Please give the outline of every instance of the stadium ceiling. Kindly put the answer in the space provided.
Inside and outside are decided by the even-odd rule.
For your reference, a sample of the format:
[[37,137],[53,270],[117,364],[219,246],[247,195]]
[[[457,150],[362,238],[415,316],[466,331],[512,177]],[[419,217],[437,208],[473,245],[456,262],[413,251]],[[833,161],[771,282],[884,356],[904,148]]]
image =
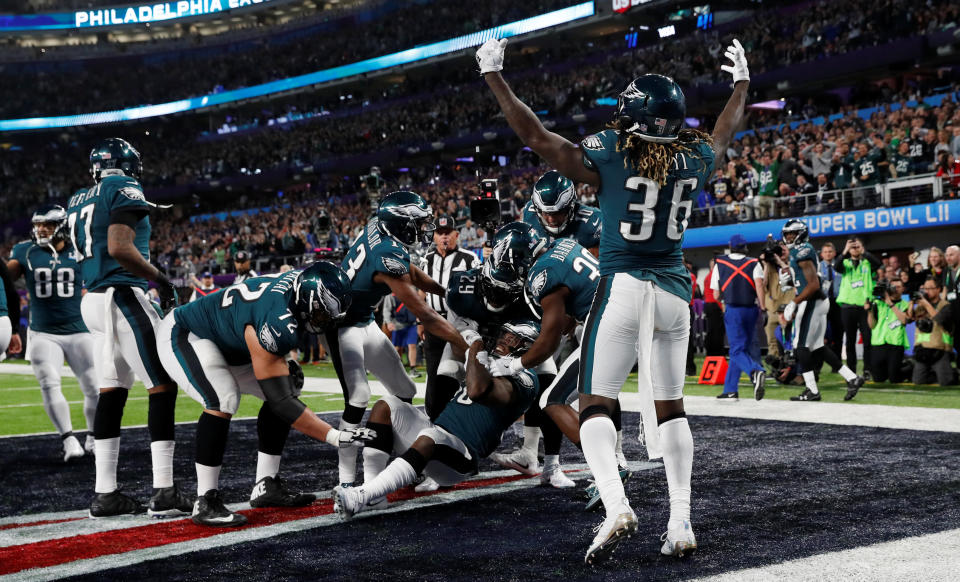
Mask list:
[[17,131],[72,127],[139,120],[204,109],[264,97],[277,95],[387,69],[456,53],[478,46],[490,38],[505,38],[528,34],[591,17],[595,14],[594,1],[589,1],[566,8],[477,32],[333,68],[253,86],[164,103],[111,111],[61,116],[0,120],[0,131]]

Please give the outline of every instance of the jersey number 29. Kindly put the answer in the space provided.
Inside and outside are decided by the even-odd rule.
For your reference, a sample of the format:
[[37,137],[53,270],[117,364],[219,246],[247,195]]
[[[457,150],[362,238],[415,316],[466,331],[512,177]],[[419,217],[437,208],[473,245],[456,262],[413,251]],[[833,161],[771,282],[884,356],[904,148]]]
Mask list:
[[[626,211],[628,215],[640,214],[639,219],[620,220],[619,231],[624,239],[630,242],[643,242],[652,238],[657,220],[657,205],[659,198],[660,185],[651,179],[643,176],[633,176],[627,179],[624,186],[626,190],[644,195],[641,202],[628,202]],[[681,240],[689,219],[693,203],[690,199],[682,200],[683,196],[695,190],[698,182],[697,177],[676,180],[667,220],[666,238],[673,241]]]

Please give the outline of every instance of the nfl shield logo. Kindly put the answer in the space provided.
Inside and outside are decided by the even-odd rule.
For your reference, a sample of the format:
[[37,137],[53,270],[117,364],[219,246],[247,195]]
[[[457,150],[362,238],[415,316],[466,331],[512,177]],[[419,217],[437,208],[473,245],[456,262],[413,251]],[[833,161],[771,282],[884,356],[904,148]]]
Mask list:
[[667,120],[660,118],[655,118],[655,124],[657,127],[657,131],[658,135],[662,135],[666,126]]

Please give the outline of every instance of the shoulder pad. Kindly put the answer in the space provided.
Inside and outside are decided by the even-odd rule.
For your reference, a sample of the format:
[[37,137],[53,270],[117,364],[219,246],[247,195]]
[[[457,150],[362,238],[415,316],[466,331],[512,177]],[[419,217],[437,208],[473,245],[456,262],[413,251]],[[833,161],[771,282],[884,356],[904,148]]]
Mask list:
[[796,261],[812,259],[815,255],[813,247],[809,243],[805,243],[805,244],[798,248],[795,259]]

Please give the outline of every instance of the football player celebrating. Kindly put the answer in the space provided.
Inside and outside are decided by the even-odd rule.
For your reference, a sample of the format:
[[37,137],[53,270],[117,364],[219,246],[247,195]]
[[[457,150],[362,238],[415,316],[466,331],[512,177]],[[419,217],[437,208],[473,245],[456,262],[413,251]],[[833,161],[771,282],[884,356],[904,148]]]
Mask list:
[[[98,398],[97,378],[94,363],[93,339],[83,322],[81,314],[82,281],[73,248],[69,243],[66,211],[59,205],[45,205],[33,213],[31,239],[14,246],[7,267],[13,279],[25,275],[30,301],[30,314],[26,357],[30,362],[40,387],[45,410],[62,439],[65,461],[93,452],[94,442],[93,432]],[[83,410],[88,432],[84,447],[74,435],[69,406],[62,392],[60,371],[65,359],[75,374],[84,396]]]
[[616,430],[611,418],[615,412],[618,394],[635,361],[639,361],[639,387],[643,396],[654,399],[670,499],[670,515],[661,553],[682,557],[697,548],[690,522],[690,486],[693,453],[692,438],[682,402],[689,323],[690,278],[681,260],[682,240],[695,194],[710,176],[716,155],[722,155],[742,118],[749,82],[748,67],[742,47],[736,40],[725,52],[732,64],[721,67],[734,75],[734,92],[718,119],[713,136],[682,127],[686,111],[684,93],[671,78],[650,74],[637,78],[621,93],[611,128],[584,139],[580,148],[561,136],[546,130],[536,115],[513,94],[501,75],[506,40],[489,40],[476,52],[480,71],[496,97],[505,117],[520,139],[566,177],[597,187],[603,223],[599,261],[601,280],[585,325],[579,381],[581,445],[607,512],[584,558],[589,565],[608,557],[623,538],[636,531],[637,519],[624,493],[615,453]]
[[226,509],[219,493],[219,479],[231,417],[237,412],[241,393],[251,394],[265,401],[257,417],[258,455],[256,482],[249,501],[252,507],[309,505],[316,496],[289,492],[278,475],[282,451],[291,426],[310,437],[337,447],[351,447],[368,437],[367,429],[338,430],[320,419],[298,398],[303,381],[302,371],[293,359],[288,363],[284,356],[298,345],[302,333],[321,333],[344,317],[351,302],[350,283],[342,268],[327,262],[318,262],[301,271],[291,271],[279,277],[251,278],[171,311],[160,324],[157,333],[159,354],[166,370],[188,394],[205,407],[197,425],[195,461],[198,481],[198,496],[191,519],[197,524],[220,527],[243,526],[247,517]]
[[853,398],[865,381],[841,361],[837,355],[824,342],[829,306],[829,301],[821,291],[817,253],[810,243],[807,225],[799,219],[790,219],[782,229],[782,239],[789,251],[789,265],[778,256],[781,266],[780,277],[781,287],[795,286],[797,292],[796,297],[786,307],[780,319],[784,327],[794,319],[792,341],[806,389],[800,394],[790,398],[794,401],[820,401],[821,397],[813,368],[814,356],[826,363],[846,380],[848,388],[844,399],[849,400]]
[[541,237],[551,243],[558,238],[571,238],[586,248],[596,257],[599,253],[599,246],[602,229],[600,210],[581,204],[578,199],[574,182],[552,169],[538,179],[534,186],[531,199],[523,208],[522,221],[534,228]]
[[81,189],[70,198],[67,211],[71,239],[87,290],[81,302],[82,317],[94,340],[95,365],[100,391],[94,425],[96,468],[95,497],[90,508],[91,518],[143,512],[140,503],[118,490],[116,475],[120,444],[120,425],[128,392],[136,376],[146,386],[149,396],[148,426],[151,440],[154,494],[149,503],[148,512],[151,516],[174,516],[190,513],[193,504],[180,493],[173,479],[174,416],[177,388],[165,371],[157,355],[155,329],[162,316],[147,295],[148,281],[154,281],[164,310],[177,304],[176,290],[165,274],[149,263],[150,211],[153,205],[146,201],[138,179],[142,171],[141,155],[126,140],[110,137],[97,144],[90,153],[90,170],[96,184],[88,189]]
[[[371,393],[367,378],[367,370],[374,374],[391,394],[405,401],[411,401],[417,390],[391,341],[374,322],[375,307],[381,298],[392,293],[414,314],[427,331],[464,351],[467,347],[459,333],[420,298],[417,290],[444,296],[445,290],[410,261],[410,251],[430,242],[435,228],[431,210],[421,196],[409,191],[396,191],[382,198],[376,214],[346,254],[341,264],[352,284],[352,303],[345,318],[326,334],[332,357],[344,393],[345,405],[339,429],[352,429],[358,427],[366,409]],[[347,487],[356,480],[357,448],[341,448],[338,480]]]
[[20,310],[20,297],[14,285],[14,280],[7,268],[7,264],[0,260],[0,361],[4,360],[7,350],[11,353],[19,353],[22,349],[22,343],[19,334]]
[[[499,444],[503,433],[530,405],[539,390],[536,374],[528,370],[501,375],[491,374],[484,362],[496,363],[499,358],[522,355],[534,341],[540,328],[531,321],[504,324],[490,353],[486,352],[480,334],[469,329],[463,336],[470,345],[467,357],[465,384],[433,423],[422,410],[389,395],[375,403],[367,424],[378,435],[364,447],[365,482],[359,487],[334,489],[334,509],[344,520],[364,510],[385,507],[387,494],[412,483],[420,472],[444,486],[452,486],[477,473],[478,459],[488,456]],[[387,466],[391,453],[401,455]]]
[[[460,330],[472,329],[479,332],[486,342],[494,342],[504,324],[534,318],[539,319],[540,315],[525,299],[523,293],[523,281],[534,256],[545,246],[545,241],[527,223],[513,222],[501,227],[496,233],[490,257],[483,266],[452,275],[447,288],[448,319]],[[509,454],[493,454],[490,459],[504,466],[528,475],[540,473],[537,451],[542,430],[545,437],[545,455],[553,461],[558,457],[563,435],[550,419],[541,414],[538,404],[534,404],[524,415],[524,439],[521,448]],[[450,382],[462,375],[462,358],[450,349],[445,350],[439,374],[449,377],[443,382]],[[548,386],[556,374],[556,364],[549,358],[535,366],[539,385]],[[574,484],[561,472],[541,473],[542,482],[559,487],[568,487]]]

